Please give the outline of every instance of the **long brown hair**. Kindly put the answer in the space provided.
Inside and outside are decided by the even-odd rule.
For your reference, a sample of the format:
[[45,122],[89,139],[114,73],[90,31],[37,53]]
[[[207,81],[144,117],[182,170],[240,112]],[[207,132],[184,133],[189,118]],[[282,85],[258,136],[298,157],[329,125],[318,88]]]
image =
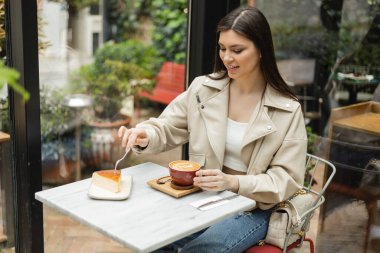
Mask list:
[[[270,27],[264,15],[257,9],[253,7],[245,7],[243,8],[239,8],[232,11],[219,21],[216,32],[217,42],[219,41],[220,33],[224,31],[232,30],[252,41],[261,54],[260,65],[266,82],[282,94],[297,100],[296,96],[283,79],[280,74],[276,63],[272,38]],[[220,47],[218,43],[216,45],[215,59],[214,72],[221,74],[216,77],[209,76],[210,78],[218,80],[227,77],[227,70],[219,56]]]

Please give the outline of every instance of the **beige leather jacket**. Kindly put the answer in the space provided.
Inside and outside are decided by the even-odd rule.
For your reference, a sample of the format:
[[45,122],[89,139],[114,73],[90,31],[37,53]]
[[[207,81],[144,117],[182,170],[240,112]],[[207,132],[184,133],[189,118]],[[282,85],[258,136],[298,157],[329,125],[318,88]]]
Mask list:
[[[303,185],[307,143],[307,136],[300,104],[296,101],[280,94],[268,84],[257,116],[249,121],[247,130],[245,134],[241,152],[243,161],[248,167],[247,175],[238,176],[239,182],[239,194],[248,197],[257,201],[261,209],[267,209],[291,196],[298,189]],[[145,153],[156,153],[166,151],[183,144],[189,142],[189,152],[190,160],[200,163],[204,169],[222,169],[224,159],[227,119],[228,115],[229,78],[221,80],[212,80],[206,76],[196,77],[189,89],[172,101],[158,118],[153,118],[139,124],[135,127],[146,129],[149,139],[149,144],[144,150],[138,151]]]

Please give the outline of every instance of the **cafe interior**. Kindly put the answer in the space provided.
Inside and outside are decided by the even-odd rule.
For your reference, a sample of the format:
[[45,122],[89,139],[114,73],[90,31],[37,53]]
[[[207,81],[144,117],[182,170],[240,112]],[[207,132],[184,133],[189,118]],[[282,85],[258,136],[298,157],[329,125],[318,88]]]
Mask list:
[[[3,60],[0,66],[0,227],[0,253],[21,252],[149,252],[171,240],[166,239],[149,248],[119,237],[71,210],[77,206],[64,207],[69,198],[48,195],[74,184],[85,185],[96,171],[113,168],[120,158],[119,168],[132,171],[143,164],[167,167],[172,160],[189,159],[187,145],[160,154],[146,155],[125,154],[116,133],[120,126],[132,127],[148,118],[158,116],[173,99],[187,88],[195,77],[211,73],[213,68],[216,23],[228,12],[240,6],[254,6],[264,13],[271,27],[278,69],[282,77],[297,96],[302,108],[308,135],[308,153],[331,163],[336,170],[334,175],[326,168],[314,177],[316,189],[328,183],[323,194],[324,203],[313,212],[306,237],[313,241],[315,249],[311,250],[306,241],[290,252],[348,253],[352,252],[373,253],[380,251],[380,0],[103,0],[0,0],[0,53]],[[107,201],[103,203],[133,203],[133,188],[131,195],[120,201]],[[133,231],[137,239],[155,237],[137,230]],[[250,203],[239,200],[234,211],[248,207]],[[85,191],[84,198],[88,206],[100,202],[89,197]],[[143,218],[139,221],[148,227],[158,221]],[[142,177],[142,184],[149,189],[148,178]],[[134,175],[133,187],[137,184],[139,177]],[[203,227],[207,225],[208,218],[204,216]],[[183,201],[182,195],[174,195]],[[142,245],[151,245],[142,241]]]

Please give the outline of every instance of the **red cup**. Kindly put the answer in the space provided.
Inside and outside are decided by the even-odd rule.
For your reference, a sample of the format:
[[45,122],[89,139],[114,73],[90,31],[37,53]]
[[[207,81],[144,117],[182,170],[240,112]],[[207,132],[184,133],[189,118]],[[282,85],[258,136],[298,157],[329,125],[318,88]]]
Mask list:
[[169,169],[171,178],[173,183],[179,186],[192,186],[193,184],[193,179],[196,175],[195,176],[196,171],[200,170],[201,166],[201,165],[195,162],[183,160],[176,160],[178,161],[173,161],[169,163]]

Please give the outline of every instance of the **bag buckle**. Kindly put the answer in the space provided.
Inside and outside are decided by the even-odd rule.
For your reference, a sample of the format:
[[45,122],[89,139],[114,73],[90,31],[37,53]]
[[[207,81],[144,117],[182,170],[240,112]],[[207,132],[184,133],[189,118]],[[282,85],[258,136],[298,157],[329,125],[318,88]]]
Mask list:
[[257,244],[257,245],[262,246],[266,245],[265,244],[265,241],[263,240],[259,240]]
[[277,208],[288,208],[289,206],[289,204],[285,202],[280,202],[279,204],[278,202]]

